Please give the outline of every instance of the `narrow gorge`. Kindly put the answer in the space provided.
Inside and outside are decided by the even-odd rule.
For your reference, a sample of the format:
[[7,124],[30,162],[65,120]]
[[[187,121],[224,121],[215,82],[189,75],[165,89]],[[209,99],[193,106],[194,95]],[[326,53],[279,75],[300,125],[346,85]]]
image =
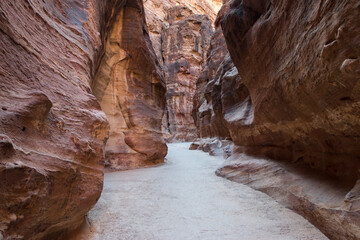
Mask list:
[[0,240],[22,239],[26,240],[59,239],[79,240],[134,239],[308,239],[360,240],[360,2],[355,0],[278,1],[266,0],[63,0],[2,0],[0,6],[0,149]]

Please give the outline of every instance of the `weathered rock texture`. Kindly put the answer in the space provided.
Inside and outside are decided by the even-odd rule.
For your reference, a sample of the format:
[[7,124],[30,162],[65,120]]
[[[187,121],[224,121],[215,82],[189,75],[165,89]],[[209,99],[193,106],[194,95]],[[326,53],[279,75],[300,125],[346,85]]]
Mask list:
[[[172,13],[176,7],[182,7],[188,9],[187,11],[191,12],[195,15],[207,15],[212,23],[215,21],[217,13],[222,5],[222,0],[190,0],[186,1],[178,0],[145,0],[144,4],[146,15],[146,19],[149,30],[151,40],[156,53],[159,59],[160,63],[163,63],[162,55],[162,34],[163,30],[169,27],[168,15]],[[178,17],[182,18],[185,16],[180,16]],[[176,21],[176,19],[172,19],[172,21]],[[189,16],[190,14],[186,14]]]
[[225,16],[222,23],[229,50],[251,98],[240,113],[251,112],[232,124],[229,128],[233,140],[236,144],[246,146],[249,151],[258,152],[261,147],[261,155],[304,162],[336,176],[344,176],[355,179],[359,176],[360,160],[359,136],[357,133],[360,129],[360,98],[359,66],[360,50],[358,46],[360,39],[360,3],[356,1],[299,2],[279,1],[270,5],[270,1],[246,1],[242,4],[238,1],[232,1],[230,9]]
[[[234,152],[247,154],[245,158],[233,156],[234,161],[217,173],[240,182],[246,183],[255,188],[266,192],[306,217],[317,226],[332,239],[359,239],[360,194],[358,177],[360,177],[360,141],[358,133],[360,129],[360,50],[358,46],[360,41],[360,3],[354,0],[342,1],[270,1],[266,0],[250,1],[233,0],[226,5],[229,9],[220,20],[229,51],[236,68],[232,66],[230,59],[226,58],[217,71],[218,77],[210,77],[214,82],[202,80],[198,81],[198,87],[203,87],[206,101],[195,103],[195,108],[199,108],[200,132],[206,136],[230,137],[238,147]],[[315,169],[315,173],[327,175],[328,181],[332,183],[331,187],[310,174],[309,166]],[[299,174],[295,170],[307,166],[309,174]],[[257,160],[248,156],[277,160],[275,161]],[[290,163],[292,167],[283,166],[279,160]]]
[[207,51],[212,33],[211,23],[207,16],[203,15],[195,15],[188,9],[184,7],[176,7],[171,10],[168,16],[169,27],[165,29],[162,34],[162,51],[164,62],[164,68],[166,76],[166,80],[167,92],[166,96],[167,102],[167,112],[165,118],[165,127],[172,139],[190,141],[197,137],[195,124],[191,116],[193,105],[192,104],[196,86],[196,79],[200,72],[202,64],[206,56]]
[[[224,116],[226,110],[231,110],[233,102],[239,101],[236,97],[237,89],[239,85],[243,86],[241,79],[238,74],[236,68],[230,58],[220,24],[222,18],[229,6],[225,4],[219,13],[215,23],[215,32],[212,36],[209,49],[207,54],[207,58],[202,70],[198,77],[196,84],[196,92],[193,101],[194,108],[192,114],[193,118],[198,130],[197,134],[202,138],[214,137],[225,138],[230,138],[230,134],[225,122]],[[223,103],[222,94],[229,95],[229,100]],[[225,91],[221,91],[224,84]]]
[[162,163],[167,152],[167,148],[162,137],[161,126],[162,118],[165,105],[165,87],[161,69],[151,45],[144,17],[144,11],[141,1],[128,2],[115,18],[105,41],[105,52],[103,56],[92,86],[93,91],[109,120],[110,126],[110,135],[105,149],[106,153],[105,162],[106,166],[112,169],[128,169]]
[[164,135],[168,141],[189,141],[196,138],[196,128],[191,116],[193,96],[195,91],[196,79],[204,62],[212,33],[212,21],[214,20],[217,9],[221,6],[221,1],[186,1],[182,2],[174,1],[147,1],[145,5],[147,10],[146,14],[151,38],[158,57],[164,69],[167,89],[166,100],[167,98],[167,114],[164,115],[163,124]]
[[[107,67],[111,68],[115,62],[119,62],[119,74],[126,75],[126,80],[121,80],[124,85],[120,90],[128,96],[119,96],[126,118],[136,130],[125,133],[125,142],[137,151],[158,159],[164,156],[166,151],[160,134],[145,134],[157,126],[160,133],[161,108],[164,103],[164,89],[146,31],[142,1],[129,1],[117,0],[101,1],[97,0],[85,1],[31,1],[0,1],[0,4],[0,104],[0,239],[54,239],[61,238],[61,233],[78,227],[82,222],[87,211],[95,204],[101,193],[103,180],[104,146],[109,130],[107,119],[91,90],[91,85],[98,65],[100,73],[105,73]],[[116,57],[107,66],[104,62],[114,48]],[[139,125],[144,123],[143,116],[138,109],[145,109],[147,124],[139,132]],[[153,148],[151,153],[143,148],[145,144]],[[111,36],[122,36],[112,43]],[[97,78],[97,86],[106,83]],[[122,54],[126,54],[127,59],[121,63]],[[133,34],[131,38],[122,34],[130,32]],[[134,83],[138,89],[134,97]],[[116,71],[110,80],[116,79]],[[142,72],[137,71],[142,66]],[[97,93],[103,93],[97,88]]]

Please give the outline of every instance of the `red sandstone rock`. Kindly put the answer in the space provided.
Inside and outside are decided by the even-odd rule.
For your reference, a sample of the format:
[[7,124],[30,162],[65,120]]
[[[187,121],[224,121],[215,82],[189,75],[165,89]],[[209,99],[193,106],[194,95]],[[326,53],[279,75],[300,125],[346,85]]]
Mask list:
[[189,0],[185,1],[179,0],[149,0],[144,2],[146,17],[147,24],[149,28],[150,37],[154,47],[155,51],[160,63],[163,64],[162,43],[162,34],[163,30],[169,27],[169,23],[167,19],[168,14],[174,11],[175,7],[183,7],[189,10],[192,14],[186,14],[189,16],[193,14],[195,15],[204,15],[208,16],[212,23],[215,21],[216,15],[222,5],[222,0]]
[[[61,233],[74,229],[81,225],[85,214],[96,202],[102,190],[105,141],[108,137],[108,122],[91,90],[91,86],[114,84],[120,73],[127,77],[119,84],[121,96],[117,95],[129,127],[118,132],[124,132],[123,141],[134,151],[139,165],[155,161],[161,161],[166,152],[166,146],[162,140],[160,127],[165,91],[145,25],[142,1],[129,1],[125,7],[125,0],[96,1],[24,1],[0,1],[0,105],[0,239],[52,239],[61,238]],[[108,66],[105,60],[113,47],[117,55]],[[115,65],[117,68],[109,78],[99,76]],[[96,88],[96,94],[112,95]],[[125,54],[126,61],[116,57]],[[98,72],[96,81],[92,84],[97,68]],[[112,42],[111,36],[122,37]],[[131,153],[126,153],[125,158],[130,158]],[[114,82],[101,82],[108,79]],[[113,119],[109,120],[112,129]],[[126,146],[122,141],[119,145]]]
[[166,129],[169,135],[167,138],[170,140],[191,141],[197,137],[195,124],[191,115],[193,106],[192,104],[196,86],[196,79],[199,73],[207,51],[212,31],[211,23],[207,16],[203,15],[195,15],[188,9],[184,7],[173,7],[168,15],[167,20],[170,26],[164,30],[162,36],[162,51],[164,62],[164,67],[166,74],[167,95],[166,93],[167,102]]
[[154,0],[145,2],[146,14],[151,38],[160,63],[162,63],[164,69],[167,88],[167,109],[163,121],[163,129],[165,138],[169,141],[190,141],[196,139],[196,128],[191,116],[193,97],[196,86],[196,79],[199,74],[202,65],[205,59],[212,31],[211,21],[215,20],[216,11],[221,6],[221,1],[206,1],[202,0],[182,1],[169,0],[167,1],[158,1]]
[[140,0],[133,3],[128,3],[119,13],[110,27],[105,42],[105,53],[102,57],[92,88],[95,95],[100,103],[101,107],[108,117],[110,125],[110,135],[105,150],[106,157],[105,163],[108,168],[122,170],[162,163],[167,152],[167,148],[162,137],[161,124],[165,102],[165,86],[161,69],[152,47],[144,17],[144,10]]
[[[198,135],[203,138],[214,137],[226,138],[230,136],[224,117],[221,95],[222,91],[222,83],[225,75],[229,72],[236,72],[233,76],[234,80],[239,81],[242,79],[237,75],[237,71],[228,55],[228,52],[225,40],[220,27],[220,23],[223,15],[229,7],[225,4],[219,13],[215,23],[216,30],[211,39],[206,61],[200,73],[196,83],[196,91],[193,102],[194,108],[192,114],[193,118],[197,125]],[[231,81],[231,79],[227,79],[227,82],[233,85],[236,85],[235,81]],[[226,89],[230,91],[224,93],[232,95],[234,89]]]
[[[230,58],[226,59],[210,78],[199,76],[197,94],[194,108],[199,110],[199,116],[194,115],[203,126],[197,125],[202,135],[224,137],[227,132],[238,147],[236,151],[257,157],[265,157],[276,161],[265,160],[259,161],[248,156],[245,163],[239,155],[231,157],[234,161],[219,171],[222,176],[244,183],[267,193],[306,217],[332,239],[359,239],[360,212],[358,179],[360,175],[360,149],[358,133],[360,129],[360,86],[359,81],[360,3],[356,1],[315,1],[311,2],[297,1],[277,1],[273,2],[265,0],[251,1],[232,0],[223,8],[230,7],[220,20],[231,57],[236,67],[231,67]],[[307,168],[310,173],[309,166],[328,176],[329,180],[323,182],[306,174],[297,174],[295,170],[299,168]],[[327,182],[339,184],[327,192]],[[253,173],[253,180],[246,182],[248,172]],[[278,160],[285,160],[291,167],[286,167]],[[310,185],[315,185],[320,189],[318,193],[314,193],[316,188]],[[340,183],[349,183],[343,188]],[[203,92],[205,100],[200,97]]]
[[[235,123],[229,128],[235,144],[245,146],[249,149],[266,146],[262,154],[270,157],[281,158],[296,161],[300,159],[306,163],[336,176],[344,176],[355,180],[358,176],[360,149],[356,132],[360,129],[359,110],[359,77],[357,73],[357,60],[360,56],[358,45],[360,41],[360,21],[359,12],[360,4],[356,1],[341,1],[334,3],[299,3],[284,1],[270,4],[266,1],[255,1],[260,6],[247,3],[241,6],[240,1],[233,1],[232,6],[223,19],[223,27],[231,55],[242,79],[250,94],[254,115],[245,125],[241,122]],[[291,12],[292,18],[284,17]]]
[[359,197],[359,179],[354,188],[353,182],[336,179],[313,169],[309,169],[306,165],[295,165],[290,163],[274,161],[270,159],[256,158],[240,153],[244,150],[237,146],[234,153],[216,173],[217,175],[249,186],[257,190],[264,192],[274,198],[280,203],[302,215],[318,228],[331,239],[340,240],[348,239],[353,240],[359,239],[360,234],[360,230],[359,226],[360,220],[359,208],[360,204]]

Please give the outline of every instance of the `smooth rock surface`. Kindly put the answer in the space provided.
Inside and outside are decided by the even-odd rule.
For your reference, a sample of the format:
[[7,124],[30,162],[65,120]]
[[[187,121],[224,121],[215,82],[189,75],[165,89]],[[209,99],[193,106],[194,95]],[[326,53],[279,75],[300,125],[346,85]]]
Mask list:
[[304,162],[310,166],[334,176],[340,176],[351,179],[355,182],[360,176],[360,138],[358,133],[360,129],[360,80],[358,60],[360,56],[359,44],[360,40],[360,2],[356,0],[338,1],[288,1],[284,0],[273,2],[267,0],[249,1],[233,0],[222,21],[222,27],[232,59],[249,93],[243,102],[233,101],[233,111],[229,117],[231,123],[228,127],[231,137],[235,144],[244,146],[247,153],[295,162]]
[[[111,80],[128,75],[125,81],[121,82],[123,110],[133,131],[126,132],[124,142],[136,151],[139,162],[161,162],[166,153],[166,146],[161,136],[161,122],[165,90],[159,74],[155,56],[147,32],[142,4],[141,0],[128,1],[122,0],[99,1],[65,0],[27,1],[0,1],[0,96],[0,239],[62,239],[62,234],[78,227],[83,223],[84,216],[98,200],[103,186],[104,148],[109,130],[109,125],[106,117],[92,91],[91,87],[97,71],[103,73],[118,63],[119,71],[110,76]],[[116,56],[107,64],[101,64],[103,57],[113,50]],[[95,82],[106,87],[108,83],[100,77]],[[110,87],[102,93],[107,96],[114,96],[107,92],[115,89]],[[127,61],[121,63],[121,54],[126,54]],[[117,108],[118,106],[101,105],[105,108]],[[111,42],[111,36],[115,36],[117,41]],[[139,71],[139,63],[143,72]],[[120,141],[117,146],[124,144]],[[138,50],[134,50],[135,43]],[[110,122],[112,128],[113,118]]]
[[49,235],[58,236],[59,232],[77,227],[83,222],[84,216],[96,202],[100,195],[103,184],[103,148],[108,135],[108,122],[90,88],[92,77],[91,69],[95,68],[96,54],[101,45],[100,30],[100,23],[105,21],[105,6],[102,2],[90,1],[86,3],[82,1],[19,1],[0,1],[0,97],[0,235],[6,239],[40,239]]
[[165,85],[162,71],[151,44],[145,21],[145,12],[141,1],[127,2],[115,17],[108,29],[104,41],[104,53],[101,57],[99,66],[92,85],[93,92],[107,116],[110,124],[110,135],[105,150],[105,166],[110,169],[122,170],[162,163],[167,152],[167,148],[162,136],[161,128],[162,118],[165,106]]
[[223,161],[220,157],[211,157],[200,151],[193,151],[187,150],[191,144],[169,144],[169,151],[166,164],[160,167],[105,174],[104,190],[98,203],[88,216],[90,227],[79,239],[96,240],[131,239],[177,239],[182,240],[191,239],[238,239],[257,240],[261,239],[272,240],[289,240],[302,239],[321,240],[327,238],[303,218],[275,202],[268,196],[243,185],[232,182],[215,176],[214,171]]
[[[246,183],[246,172],[254,172],[257,182],[248,184],[258,190],[266,192],[304,216],[330,237],[334,239],[358,239],[360,208],[359,187],[360,167],[360,86],[359,77],[360,5],[359,1],[303,1],[233,0],[227,2],[219,13],[217,23],[222,26],[223,32],[230,55],[226,55],[226,48],[221,37],[214,35],[210,48],[210,59],[223,61],[215,65],[209,60],[199,77],[194,102],[193,118],[197,121],[198,135],[204,137],[230,138],[237,146],[236,150],[238,154],[232,157],[234,163],[221,170],[221,175],[239,182]],[[332,191],[320,194],[327,189],[327,185],[306,174],[297,175],[296,168],[305,169],[310,173],[314,169],[320,177],[324,174],[337,183]],[[239,153],[244,153],[250,156],[268,159],[260,162],[249,158],[247,162],[242,163],[242,158],[236,159]],[[281,184],[273,185],[269,179],[272,175]],[[314,190],[312,184],[319,189],[319,194],[313,194]],[[293,167],[285,168],[282,161],[289,163]],[[347,183],[347,188],[342,187],[342,183]],[[341,201],[332,201],[333,198]]]

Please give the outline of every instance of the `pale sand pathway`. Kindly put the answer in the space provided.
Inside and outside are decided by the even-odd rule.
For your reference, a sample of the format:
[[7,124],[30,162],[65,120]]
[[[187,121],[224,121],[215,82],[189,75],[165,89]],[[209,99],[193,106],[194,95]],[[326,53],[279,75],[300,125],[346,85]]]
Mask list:
[[84,238],[98,240],[133,240],[137,239],[146,240],[158,239],[163,240],[196,240],[201,239],[238,240],[314,240],[327,239],[324,235],[303,218],[277,203],[271,198],[246,186],[217,177],[214,172],[224,159],[217,157],[211,157],[200,151],[188,151],[189,144],[170,144],[166,164],[159,167],[106,174],[104,190],[100,199],[95,208],[89,213],[92,235]]

